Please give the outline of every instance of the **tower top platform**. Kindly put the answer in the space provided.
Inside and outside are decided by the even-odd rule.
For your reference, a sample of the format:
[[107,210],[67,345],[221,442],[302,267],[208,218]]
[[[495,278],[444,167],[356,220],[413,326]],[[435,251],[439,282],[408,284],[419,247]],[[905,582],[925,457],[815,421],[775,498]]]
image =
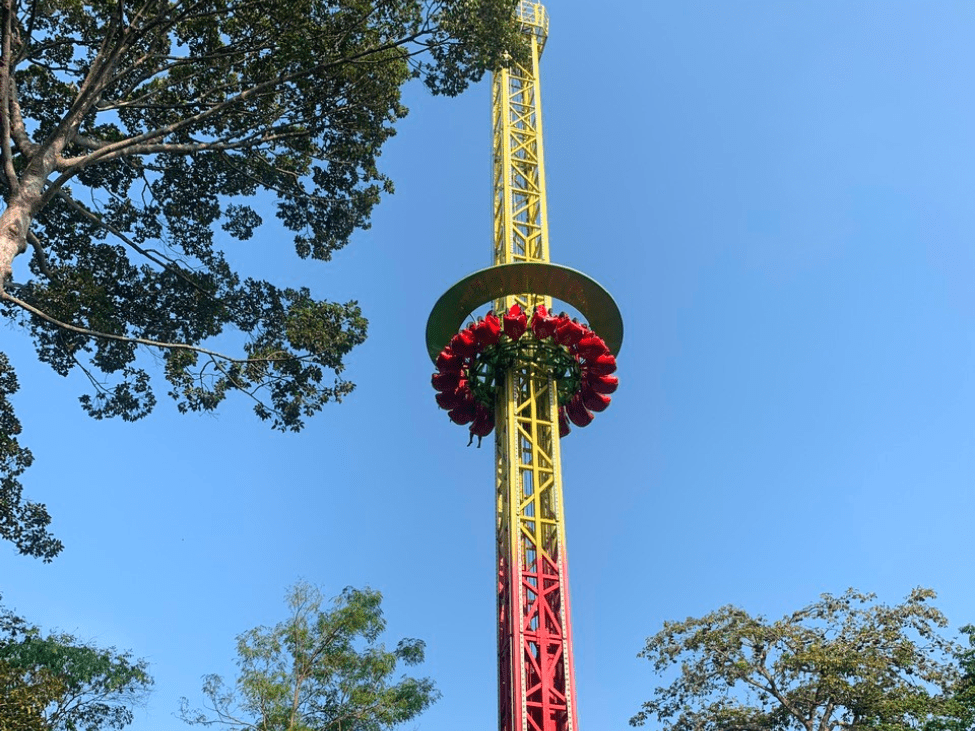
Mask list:
[[547,13],[544,7],[541,3],[528,0],[521,0],[517,10],[517,14],[521,24],[522,32],[536,36],[540,54],[543,49],[548,36],[549,21]]

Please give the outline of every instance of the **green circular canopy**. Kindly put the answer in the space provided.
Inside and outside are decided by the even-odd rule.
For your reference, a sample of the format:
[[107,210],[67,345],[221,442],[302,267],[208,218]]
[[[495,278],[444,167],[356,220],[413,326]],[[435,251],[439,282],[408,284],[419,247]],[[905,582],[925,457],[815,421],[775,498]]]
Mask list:
[[549,296],[568,303],[580,311],[596,334],[600,336],[614,355],[620,351],[623,335],[623,323],[619,309],[609,293],[593,279],[574,269],[550,263],[522,262],[494,266],[472,273],[455,284],[442,295],[435,305],[428,320],[426,331],[426,343],[431,359],[435,361],[440,352],[460,329],[466,318],[476,309],[488,302],[509,295],[529,293]]

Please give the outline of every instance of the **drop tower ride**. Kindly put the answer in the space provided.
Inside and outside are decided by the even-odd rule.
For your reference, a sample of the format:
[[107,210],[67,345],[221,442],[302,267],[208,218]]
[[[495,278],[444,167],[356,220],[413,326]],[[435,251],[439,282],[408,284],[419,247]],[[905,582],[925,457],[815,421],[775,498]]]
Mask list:
[[[494,232],[493,266],[465,277],[440,297],[427,323],[427,348],[437,367],[432,379],[438,403],[455,423],[469,425],[472,440],[495,430],[499,700],[499,731],[578,731],[565,540],[560,443],[572,425],[585,426],[608,405],[617,384],[615,358],[622,341],[622,319],[613,298],[597,283],[582,273],[550,262],[538,64],[548,36],[548,17],[541,4],[522,0],[516,12],[530,43],[530,65],[512,64],[495,72],[492,84]],[[553,297],[574,306],[590,324],[550,312]],[[462,328],[472,312],[491,301],[495,310]]]

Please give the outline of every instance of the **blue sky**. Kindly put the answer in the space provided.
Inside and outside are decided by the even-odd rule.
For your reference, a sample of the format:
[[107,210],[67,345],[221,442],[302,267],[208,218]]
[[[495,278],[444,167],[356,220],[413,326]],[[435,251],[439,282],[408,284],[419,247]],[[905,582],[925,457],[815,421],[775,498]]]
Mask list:
[[[970,521],[975,512],[975,50],[975,6],[967,2],[645,2],[588,3],[550,0],[551,35],[542,63],[552,259],[590,274],[615,294],[626,324],[617,391],[610,409],[562,443],[581,729],[621,729],[656,684],[650,666],[635,655],[660,624],[732,603],[775,617],[850,585],[898,602],[917,584],[935,588],[954,628],[975,620]],[[419,85],[407,92],[411,113],[382,158],[398,189],[377,210],[373,225],[327,265],[298,261],[284,233],[270,228],[233,257],[245,271],[338,300],[358,298],[371,322],[369,340],[352,355],[348,373],[359,389],[296,435],[273,434],[238,401],[214,416],[181,417],[163,400],[152,417],[134,425],[87,420],[76,404],[82,379],[62,380],[33,362],[20,332],[7,328],[3,345],[19,368],[22,388],[15,401],[37,461],[25,477],[26,492],[49,506],[67,550],[47,566],[0,547],[3,602],[46,628],[60,628],[149,659],[157,686],[133,731],[181,728],[173,715],[182,694],[199,701],[200,675],[232,672],[235,635],[282,618],[284,588],[302,578],[335,595],[347,584],[383,590],[391,643],[406,635],[428,641],[426,672],[438,681],[444,698],[414,726],[429,731],[496,726],[492,449],[465,448],[468,436],[434,405],[422,332],[431,306],[452,282],[491,262],[490,101],[486,82],[456,101],[430,98]]]

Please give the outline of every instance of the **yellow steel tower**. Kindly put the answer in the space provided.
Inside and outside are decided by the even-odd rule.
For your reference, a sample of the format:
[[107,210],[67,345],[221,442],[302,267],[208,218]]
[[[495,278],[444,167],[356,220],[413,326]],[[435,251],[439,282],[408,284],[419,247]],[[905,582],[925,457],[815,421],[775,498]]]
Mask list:
[[[499,579],[499,702],[501,730],[577,729],[563,516],[557,392],[551,373],[529,360],[511,367],[499,396],[496,447],[498,516],[497,521],[497,548]],[[493,81],[494,265],[550,261],[545,188],[541,106],[538,65],[548,33],[548,17],[540,3],[521,2],[518,15],[531,43],[531,67],[515,65],[496,71]],[[540,305],[551,308],[551,298],[535,291],[498,299],[495,309],[505,313],[516,302],[528,313]]]
[[[571,638],[560,453],[560,415],[564,434],[567,430],[566,412],[581,427],[610,401],[606,394],[615,389],[615,357],[622,340],[622,321],[614,301],[602,287],[581,273],[550,263],[538,67],[548,34],[548,16],[540,3],[521,1],[517,13],[531,46],[530,66],[513,64],[494,73],[492,92],[493,125],[494,241],[493,266],[465,278],[440,298],[427,325],[427,346],[439,369],[433,378],[439,402],[457,423],[472,423],[471,434],[481,436],[496,425],[499,697],[500,731],[575,731],[578,727]],[[588,317],[593,329],[562,316],[550,316],[553,295],[574,305]],[[503,319],[491,314],[457,333],[470,312],[489,300]]]

